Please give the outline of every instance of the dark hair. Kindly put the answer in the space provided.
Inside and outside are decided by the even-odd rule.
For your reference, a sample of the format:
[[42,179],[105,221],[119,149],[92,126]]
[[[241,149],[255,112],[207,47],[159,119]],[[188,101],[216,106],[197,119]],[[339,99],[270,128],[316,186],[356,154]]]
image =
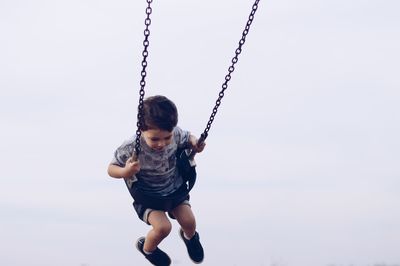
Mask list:
[[164,96],[158,95],[146,98],[143,103],[143,124],[140,129],[144,131],[150,129],[159,129],[168,131],[172,131],[177,124],[178,120],[178,114],[177,109],[174,103],[170,100]]

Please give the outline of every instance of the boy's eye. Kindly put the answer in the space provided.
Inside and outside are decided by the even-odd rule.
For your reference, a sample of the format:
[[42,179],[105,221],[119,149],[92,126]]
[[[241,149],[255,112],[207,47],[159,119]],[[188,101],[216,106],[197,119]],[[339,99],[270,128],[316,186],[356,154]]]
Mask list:
[[162,137],[149,137],[149,140],[152,142],[158,142],[162,140],[166,141],[170,141],[172,139],[172,135],[168,135],[170,136]]

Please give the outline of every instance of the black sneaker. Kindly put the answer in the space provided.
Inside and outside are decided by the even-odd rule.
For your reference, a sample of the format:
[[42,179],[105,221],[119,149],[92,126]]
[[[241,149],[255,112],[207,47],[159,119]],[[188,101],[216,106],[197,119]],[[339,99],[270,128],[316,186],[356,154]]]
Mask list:
[[204,253],[203,248],[200,242],[199,234],[196,231],[194,236],[189,240],[188,240],[184,237],[184,233],[182,229],[180,229],[180,235],[185,244],[186,245],[189,256],[194,263],[198,264],[202,262],[204,258]]
[[154,265],[159,266],[168,266],[171,264],[171,260],[167,254],[158,248],[155,250],[150,254],[146,254],[143,249],[145,240],[145,237],[142,237],[138,239],[136,243],[136,247],[145,257],[148,260]]

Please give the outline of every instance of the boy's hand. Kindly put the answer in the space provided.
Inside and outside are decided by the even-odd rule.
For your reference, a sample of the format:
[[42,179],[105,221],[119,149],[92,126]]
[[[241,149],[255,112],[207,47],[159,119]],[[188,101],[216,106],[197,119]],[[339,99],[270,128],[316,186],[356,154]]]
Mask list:
[[133,178],[131,177],[140,171],[140,164],[138,160],[134,160],[131,156],[126,162],[124,169],[124,173],[123,178]]
[[201,143],[202,144],[198,143],[198,139],[195,136],[191,135],[189,137],[189,142],[191,146],[192,149],[197,153],[199,153],[203,151],[206,144],[205,142]]

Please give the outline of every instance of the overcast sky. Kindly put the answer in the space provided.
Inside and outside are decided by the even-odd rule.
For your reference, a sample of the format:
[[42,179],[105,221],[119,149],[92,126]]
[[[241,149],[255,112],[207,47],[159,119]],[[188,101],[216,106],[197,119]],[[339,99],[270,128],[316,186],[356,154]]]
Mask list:
[[[303,0],[262,0],[225,97],[210,132],[206,150],[197,156],[198,181],[191,198],[205,252],[204,265],[325,266],[349,266],[400,265],[400,64],[400,2],[393,0]],[[0,266],[118,266],[146,265],[143,256],[133,247],[136,240],[150,229],[137,218],[131,204],[132,200],[122,181],[107,177],[106,169],[116,147],[134,133],[140,76],[140,66],[146,1],[68,0],[0,0],[0,159],[1,163],[0,208]],[[238,43],[252,4],[250,0],[167,0],[153,2],[146,95],[164,94],[178,105],[180,126],[198,135],[203,131]],[[183,244],[178,237],[178,226],[175,222],[173,231],[160,247],[170,255],[174,265],[191,265]]]

